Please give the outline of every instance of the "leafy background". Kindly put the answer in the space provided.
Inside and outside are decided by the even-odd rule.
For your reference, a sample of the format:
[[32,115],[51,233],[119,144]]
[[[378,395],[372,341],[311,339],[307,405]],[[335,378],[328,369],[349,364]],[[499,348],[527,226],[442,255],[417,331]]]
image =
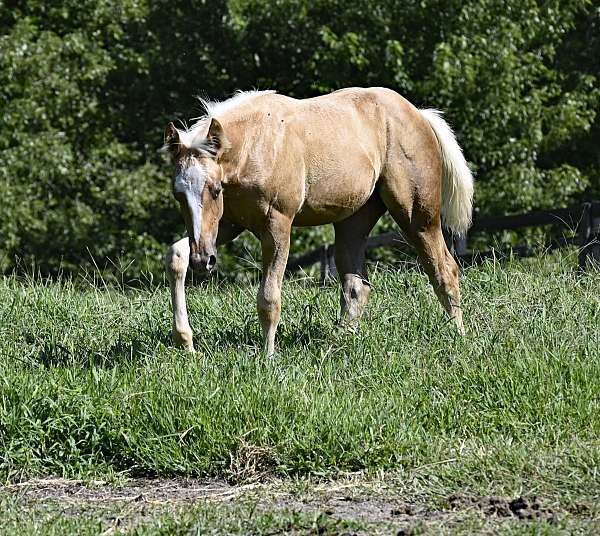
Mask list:
[[[444,109],[476,174],[476,212],[488,214],[515,213],[534,208],[563,206],[582,198],[600,197],[600,7],[588,0],[403,0],[214,0],[208,1],[64,0],[0,2],[0,269],[5,272],[35,269],[48,275],[80,273],[90,269],[131,279],[162,274],[162,256],[168,243],[184,234],[184,228],[170,195],[168,164],[156,153],[167,121],[194,117],[199,110],[195,95],[224,99],[236,89],[269,88],[297,97],[313,96],[342,87],[379,85],[394,88],[417,105]],[[228,250],[224,270],[235,271],[246,265],[235,258],[256,248],[252,238],[245,235]],[[329,237],[330,228],[295,231],[292,251],[300,251]]]

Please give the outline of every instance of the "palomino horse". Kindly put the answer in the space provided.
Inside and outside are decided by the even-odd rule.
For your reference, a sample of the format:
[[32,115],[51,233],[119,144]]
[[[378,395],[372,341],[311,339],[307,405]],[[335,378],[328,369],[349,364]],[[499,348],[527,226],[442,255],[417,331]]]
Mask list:
[[274,353],[276,329],[280,318],[282,281],[288,256],[292,226],[314,226],[333,223],[335,228],[335,259],[341,282],[341,320],[350,322],[360,317],[371,290],[365,267],[365,247],[368,234],[385,211],[389,211],[415,249],[444,309],[463,333],[457,264],[447,249],[442,234],[442,223],[455,234],[465,233],[471,221],[473,177],[451,130],[436,110],[419,110],[394,91],[384,88],[348,88],[321,97],[299,100],[268,91],[239,93],[225,102],[205,102],[206,115],[185,131],[170,124],[166,127],[164,150],[170,152],[174,166],[173,193],[179,203],[189,236],[170,247],[166,261],[171,287],[173,314],[173,337],[175,345],[193,351],[192,332],[187,315],[184,286],[188,263],[195,270],[212,270],[216,263],[216,248],[247,229],[260,239],[262,250],[262,278],[258,294],[258,312],[265,339],[265,352],[270,355]]

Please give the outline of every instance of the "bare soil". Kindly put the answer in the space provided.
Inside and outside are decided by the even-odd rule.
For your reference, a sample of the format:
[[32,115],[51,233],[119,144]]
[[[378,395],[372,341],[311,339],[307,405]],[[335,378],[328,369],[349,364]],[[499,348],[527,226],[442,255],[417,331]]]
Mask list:
[[139,521],[154,515],[191,505],[232,505],[251,502],[258,511],[280,511],[322,515],[334,520],[354,522],[366,529],[359,529],[355,534],[377,532],[402,535],[456,528],[463,524],[476,522],[472,532],[489,533],[504,524],[546,524],[550,527],[567,526],[572,522],[590,529],[599,521],[584,503],[563,510],[551,501],[535,497],[478,496],[463,494],[435,497],[415,494],[410,496],[394,490],[393,485],[353,480],[347,481],[311,482],[276,480],[234,486],[222,480],[202,480],[187,478],[136,478],[117,485],[99,481],[86,482],[60,479],[41,479],[12,484],[0,487],[0,497],[11,496],[27,509],[53,505],[59,505],[64,515],[76,515],[80,512],[97,509],[99,515],[110,518],[113,509],[120,528],[135,526]]

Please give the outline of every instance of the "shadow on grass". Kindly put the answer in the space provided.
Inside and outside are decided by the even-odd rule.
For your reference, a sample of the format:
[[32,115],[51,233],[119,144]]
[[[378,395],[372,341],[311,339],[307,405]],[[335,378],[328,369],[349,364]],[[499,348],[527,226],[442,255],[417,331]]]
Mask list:
[[[221,351],[239,350],[243,348],[253,347],[261,350],[263,346],[263,336],[257,318],[249,318],[243,324],[226,326],[221,329],[197,330],[194,336],[194,347],[212,352],[217,348]],[[281,324],[277,332],[276,344],[279,349],[285,350],[303,349],[318,341],[326,341],[337,327],[333,323],[329,326],[313,322],[304,324],[300,327],[292,324]],[[169,332],[167,336],[167,346],[172,346]]]
[[153,353],[154,349],[160,345],[169,346],[171,342],[170,334],[161,330],[154,330],[150,332],[142,332],[130,338],[121,335],[105,350],[94,345],[76,344],[67,346],[61,342],[57,341],[53,333],[45,336],[38,334],[34,337],[29,334],[25,336],[25,340],[39,348],[38,353],[31,358],[34,363],[45,368],[60,367],[71,367],[76,366],[81,368],[92,367],[104,367],[109,368],[119,364],[140,362]]
[[278,332],[277,341],[280,348],[284,349],[303,349],[315,343],[323,343],[332,338],[338,327],[332,322],[330,326],[325,325],[322,323],[310,323],[302,325],[301,329],[296,326],[290,326]]
[[[57,331],[24,333],[23,338],[32,350],[28,362],[31,366],[47,368],[58,367],[76,367],[80,368],[95,367],[109,368],[121,364],[139,363],[155,357],[160,349],[173,350],[172,331],[165,325],[152,327],[147,325],[137,330],[117,334],[116,338],[106,341],[84,337],[66,340],[63,332]],[[249,315],[240,323],[229,323],[224,319],[220,322],[211,322],[204,326],[195,326],[194,335],[194,343],[196,348],[206,353],[256,350],[260,351],[263,346],[263,338],[257,315]],[[314,344],[324,344],[336,337],[335,333],[338,328],[332,318],[311,313],[310,308],[305,308],[304,314],[297,318],[287,318],[280,324],[277,334],[277,348],[283,351],[302,351]]]

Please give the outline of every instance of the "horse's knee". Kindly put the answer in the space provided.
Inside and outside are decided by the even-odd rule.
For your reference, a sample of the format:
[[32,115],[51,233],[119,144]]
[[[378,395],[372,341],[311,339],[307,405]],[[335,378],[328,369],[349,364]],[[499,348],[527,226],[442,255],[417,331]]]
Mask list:
[[166,268],[168,273],[177,276],[179,276],[186,273],[189,263],[189,256],[190,252],[189,247],[189,240],[186,238],[175,243],[169,247],[165,259]]
[[258,297],[258,303],[257,301],[259,311],[270,311],[278,308],[280,303],[280,298],[278,293],[271,291],[261,292]]
[[270,287],[262,289],[261,290],[258,295],[257,304],[258,313],[263,317],[269,317],[277,314],[280,312],[281,304],[281,294],[279,290],[275,288]]

